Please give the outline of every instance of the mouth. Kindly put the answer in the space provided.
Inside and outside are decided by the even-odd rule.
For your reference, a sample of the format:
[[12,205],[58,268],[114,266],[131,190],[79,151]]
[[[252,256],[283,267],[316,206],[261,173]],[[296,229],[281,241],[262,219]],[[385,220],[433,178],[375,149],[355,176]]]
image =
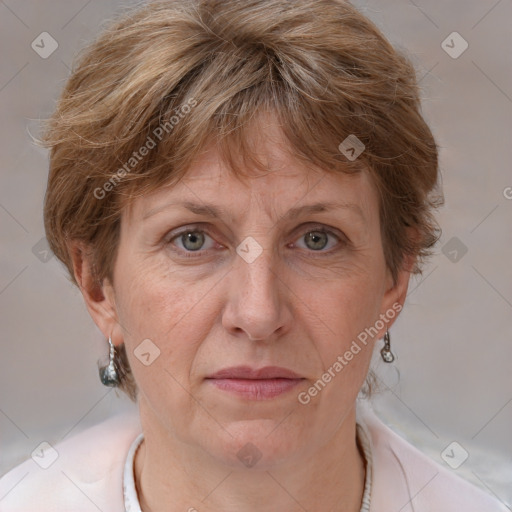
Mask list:
[[264,400],[271,399],[290,391],[305,379],[301,377],[293,371],[275,366],[258,369],[253,369],[247,366],[238,366],[221,370],[206,378],[206,380],[220,390],[251,400]]

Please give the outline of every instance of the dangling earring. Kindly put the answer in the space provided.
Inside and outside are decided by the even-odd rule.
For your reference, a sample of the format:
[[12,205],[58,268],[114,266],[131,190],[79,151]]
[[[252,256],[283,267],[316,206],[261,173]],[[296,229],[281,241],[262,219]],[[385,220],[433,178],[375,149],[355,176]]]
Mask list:
[[384,346],[381,350],[381,356],[384,362],[388,363],[392,363],[395,359],[394,355],[391,351],[390,342],[390,337],[389,332],[387,329],[386,332],[383,339],[384,339]]
[[115,387],[119,385],[120,381],[116,363],[115,360],[115,348],[112,341],[110,336],[108,341],[110,349],[109,354],[109,361],[108,365],[99,368],[99,373],[102,384],[108,387]]

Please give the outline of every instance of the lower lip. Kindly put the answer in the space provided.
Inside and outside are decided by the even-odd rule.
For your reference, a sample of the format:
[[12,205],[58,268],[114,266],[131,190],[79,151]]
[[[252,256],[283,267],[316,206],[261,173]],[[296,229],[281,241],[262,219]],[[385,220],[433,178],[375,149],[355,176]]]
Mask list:
[[251,400],[261,400],[270,399],[282,394],[290,390],[299,384],[304,379],[289,379],[285,378],[263,379],[239,379],[225,378],[223,379],[208,379],[218,388],[238,395]]

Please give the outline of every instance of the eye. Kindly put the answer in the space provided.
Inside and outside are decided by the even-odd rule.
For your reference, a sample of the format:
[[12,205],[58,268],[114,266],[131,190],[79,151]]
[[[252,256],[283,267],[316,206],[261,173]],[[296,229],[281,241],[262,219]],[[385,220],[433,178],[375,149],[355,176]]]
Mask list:
[[306,248],[316,252],[330,249],[340,242],[340,238],[330,231],[329,231],[322,228],[318,229],[311,230],[302,235],[294,245],[304,248],[300,243],[303,242]]
[[[186,252],[197,252],[201,250],[207,250],[213,248],[215,243],[213,239],[202,230],[189,229],[177,234],[170,239],[169,242]],[[209,243],[205,244],[209,239]]]

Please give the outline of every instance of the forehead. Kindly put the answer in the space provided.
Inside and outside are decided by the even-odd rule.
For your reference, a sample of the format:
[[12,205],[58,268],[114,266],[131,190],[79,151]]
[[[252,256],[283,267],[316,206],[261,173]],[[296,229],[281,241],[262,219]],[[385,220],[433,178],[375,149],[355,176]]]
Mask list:
[[262,117],[252,130],[251,149],[260,164],[258,169],[244,167],[241,174],[223,161],[215,145],[211,144],[201,152],[178,183],[163,186],[151,193],[136,199],[131,205],[128,214],[132,219],[145,219],[169,205],[185,202],[199,204],[218,204],[225,213],[232,214],[235,220],[240,214],[256,204],[264,215],[274,218],[283,216],[288,211],[302,204],[323,203],[338,203],[356,206],[366,221],[374,216],[378,208],[378,197],[370,175],[367,170],[352,174],[324,170],[295,157],[282,132],[272,118]]

